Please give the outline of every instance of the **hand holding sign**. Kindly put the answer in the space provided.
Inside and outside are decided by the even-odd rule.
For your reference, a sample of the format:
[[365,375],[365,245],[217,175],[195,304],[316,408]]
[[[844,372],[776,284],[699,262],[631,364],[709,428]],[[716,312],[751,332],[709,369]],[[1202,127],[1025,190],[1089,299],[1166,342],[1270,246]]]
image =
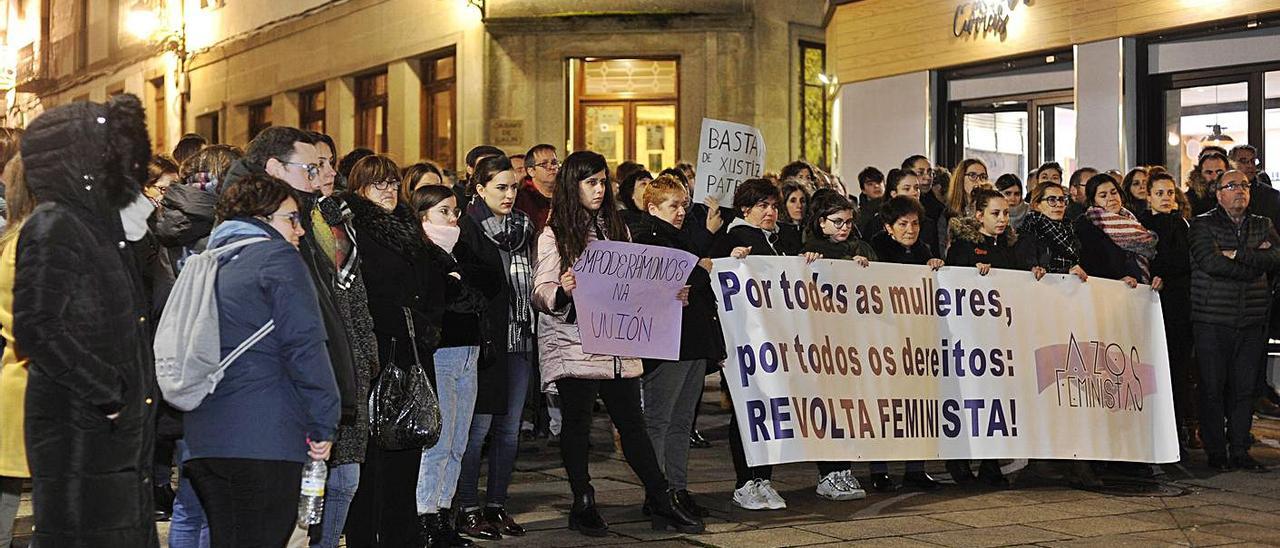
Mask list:
[[743,180],[762,176],[765,155],[765,147],[760,131],[753,127],[732,122],[703,118],[700,136],[699,158],[692,198],[695,202],[706,197],[712,197],[724,202],[731,201],[738,184]]
[[698,261],[697,257],[681,250],[622,242],[598,240],[590,243],[569,272],[562,276],[562,285],[567,293],[572,290],[575,307],[578,312],[579,332],[584,351],[595,354],[675,360],[679,360],[682,310],[688,299],[687,279]]

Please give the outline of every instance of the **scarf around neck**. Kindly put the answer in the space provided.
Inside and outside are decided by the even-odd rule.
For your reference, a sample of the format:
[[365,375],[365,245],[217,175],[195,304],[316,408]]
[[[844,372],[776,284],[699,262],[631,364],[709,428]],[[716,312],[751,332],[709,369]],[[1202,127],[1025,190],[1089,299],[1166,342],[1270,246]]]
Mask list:
[[516,352],[530,350],[532,341],[533,312],[531,307],[532,281],[532,260],[531,253],[533,232],[531,220],[522,212],[514,209],[504,217],[495,216],[480,197],[476,196],[467,207],[467,214],[481,229],[485,237],[497,246],[512,289],[509,305],[508,338],[508,351]]
[[1111,213],[1100,207],[1090,207],[1085,214],[1090,222],[1106,234],[1111,241],[1131,255],[1144,275],[1144,283],[1150,279],[1150,261],[1155,257],[1158,236],[1140,223],[1132,213],[1122,207],[1118,213]]

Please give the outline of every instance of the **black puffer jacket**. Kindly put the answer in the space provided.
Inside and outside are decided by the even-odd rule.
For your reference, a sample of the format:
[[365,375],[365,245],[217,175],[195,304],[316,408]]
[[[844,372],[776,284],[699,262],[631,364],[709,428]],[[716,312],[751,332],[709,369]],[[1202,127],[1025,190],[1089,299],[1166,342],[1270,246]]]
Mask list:
[[129,548],[157,546],[151,483],[156,391],[147,299],[134,253],[126,242],[119,211],[141,192],[150,150],[141,103],[133,95],[121,95],[104,104],[77,102],[50,110],[34,120],[20,142],[28,186],[40,204],[22,227],[18,246],[14,301],[16,342],[30,358],[25,415],[25,438],[32,476],[35,525],[32,545]]
[[[725,357],[724,339],[709,273],[700,266],[695,266],[690,272],[687,282],[690,286],[689,301],[682,313],[680,357],[681,361],[704,359],[714,365]],[[681,230],[651,214],[644,214],[628,226],[634,243],[678,249],[693,253],[692,247],[685,239]],[[661,361],[645,359],[644,364],[646,373],[655,369]]]
[[951,243],[944,263],[949,266],[975,266],[980,263],[989,264],[993,268],[1016,270],[1026,270],[1030,267],[1014,250],[1018,238],[1011,227],[998,237],[987,236],[979,231],[980,223],[973,217],[954,218],[950,222]]
[[205,248],[215,220],[214,208],[218,197],[214,194],[188,185],[176,184],[170,186],[161,201],[160,207],[149,220],[150,229],[160,244],[167,248],[168,258],[176,273],[181,261],[185,256],[202,252]]
[[[1236,328],[1266,324],[1272,300],[1267,274],[1280,268],[1280,240],[1268,218],[1257,215],[1250,215],[1238,226],[1222,208],[1216,208],[1193,219],[1189,235],[1192,272],[1191,283],[1192,319],[1196,322]],[[1235,259],[1226,258],[1221,252],[1235,249]]]

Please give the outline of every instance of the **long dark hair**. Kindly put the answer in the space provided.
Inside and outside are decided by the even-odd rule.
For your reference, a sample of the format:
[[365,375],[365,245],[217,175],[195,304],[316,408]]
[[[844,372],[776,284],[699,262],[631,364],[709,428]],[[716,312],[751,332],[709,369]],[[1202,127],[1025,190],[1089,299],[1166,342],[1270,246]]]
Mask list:
[[552,229],[560,259],[561,272],[568,270],[586,247],[590,232],[599,227],[609,239],[627,241],[627,229],[618,214],[611,182],[606,181],[604,199],[599,210],[594,213],[582,206],[580,199],[580,182],[594,174],[603,171],[607,180],[610,174],[604,156],[591,151],[579,151],[571,154],[562,163],[556,179],[556,186],[552,197],[551,212],[547,225]]

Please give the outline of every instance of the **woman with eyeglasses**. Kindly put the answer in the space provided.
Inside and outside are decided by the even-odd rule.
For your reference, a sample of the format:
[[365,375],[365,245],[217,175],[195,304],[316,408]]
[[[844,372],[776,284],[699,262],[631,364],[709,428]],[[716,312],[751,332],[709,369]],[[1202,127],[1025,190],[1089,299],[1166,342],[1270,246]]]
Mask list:
[[216,212],[220,223],[209,238],[210,249],[229,246],[250,238],[268,238],[224,253],[219,259],[217,286],[220,333],[224,341],[245,341],[270,320],[276,327],[227,368],[215,391],[184,416],[184,432],[189,454],[183,469],[194,486],[209,521],[211,546],[283,546],[294,529],[303,464],[312,459],[327,459],[340,417],[339,390],[327,356],[325,331],[314,288],[310,280],[298,247],[303,231],[292,188],[273,177],[254,174],[240,180],[220,195]]
[[[362,256],[359,267],[364,278],[378,351],[378,366],[407,369],[419,361],[432,383],[436,385],[433,355],[439,343],[445,305],[445,276],[433,262],[421,224],[410,206],[399,201],[400,169],[389,157],[375,154],[359,160],[351,170],[345,199],[351,211],[357,246]],[[416,489],[422,458],[422,449],[387,451],[371,440],[368,445],[358,487],[347,518],[347,545],[353,547],[382,546],[411,546],[418,542]]]
[[1156,256],[1158,236],[1143,226],[1135,215],[1123,206],[1123,197],[1119,186],[1111,175],[1100,173],[1090,178],[1086,183],[1085,194],[1089,209],[1072,223],[1081,243],[1080,256],[1081,266],[1092,276],[1122,281],[1134,289],[1140,284],[1151,284],[1152,290],[1159,290],[1163,284],[1161,277],[1152,275],[1151,262]]
[[563,418],[561,434],[561,455],[574,497],[568,527],[588,536],[606,537],[609,527],[597,508],[587,466],[593,405],[598,395],[602,399],[619,434],[625,459],[644,485],[654,530],[664,530],[671,526],[686,534],[704,531],[704,523],[684,510],[661,469],[647,434],[641,405],[639,378],[643,368],[639,359],[586,353],[579,340],[577,311],[572,303],[576,280],[571,267],[592,240],[629,240],[629,232],[618,214],[604,156],[590,151],[579,151],[567,156],[557,175],[550,218],[538,241],[533,294],[533,307],[544,314],[537,320],[543,390],[554,388],[559,393]]
[[[470,543],[461,539],[454,527],[443,527],[442,520],[451,519],[452,502],[468,440],[477,393],[477,369],[483,345],[490,345],[481,326],[481,319],[486,313],[489,298],[501,291],[502,271],[483,264],[468,245],[460,241],[459,214],[456,197],[451,189],[443,186],[423,186],[414,191],[411,197],[411,209],[416,212],[427,241],[427,254],[440,272],[445,272],[445,310],[443,316],[441,339],[433,358],[440,404],[442,429],[439,441],[422,454],[417,487],[417,509],[420,526],[420,540],[426,545]],[[491,345],[484,353],[493,353]]]
[[945,257],[951,242],[950,238],[955,229],[952,225],[958,222],[962,219],[975,213],[971,203],[971,197],[974,190],[981,187],[991,187],[987,167],[983,161],[975,158],[964,159],[954,170],[946,202],[946,208],[943,217],[939,219],[938,228],[940,233],[938,253]]
[[1050,273],[1063,274],[1073,274],[1087,282],[1088,274],[1079,264],[1079,253],[1080,245],[1072,224],[1065,219],[1068,198],[1059,182],[1041,182],[1032,190],[1030,204],[1033,209],[1028,212],[1019,231],[1019,248],[1024,250],[1025,259]]

